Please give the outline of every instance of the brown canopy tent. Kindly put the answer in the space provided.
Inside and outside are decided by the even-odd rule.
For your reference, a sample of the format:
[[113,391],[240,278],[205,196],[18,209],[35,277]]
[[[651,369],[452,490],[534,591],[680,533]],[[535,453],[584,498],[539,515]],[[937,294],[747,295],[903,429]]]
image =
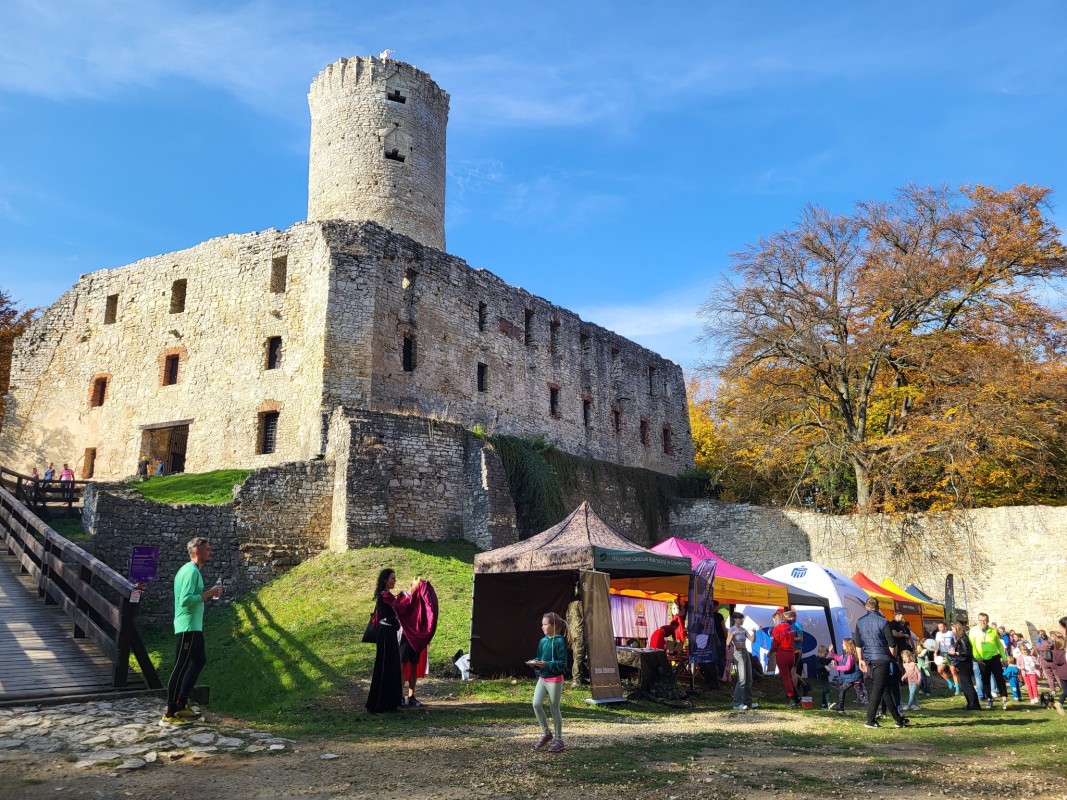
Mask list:
[[540,628],[542,614],[551,611],[564,615],[568,604],[574,599],[580,570],[597,570],[619,578],[676,576],[681,593],[686,593],[691,566],[688,558],[659,554],[638,545],[613,529],[584,502],[571,515],[548,530],[516,544],[475,555],[471,648],[471,670],[482,676],[531,674],[524,662],[535,655],[537,644],[542,635]]

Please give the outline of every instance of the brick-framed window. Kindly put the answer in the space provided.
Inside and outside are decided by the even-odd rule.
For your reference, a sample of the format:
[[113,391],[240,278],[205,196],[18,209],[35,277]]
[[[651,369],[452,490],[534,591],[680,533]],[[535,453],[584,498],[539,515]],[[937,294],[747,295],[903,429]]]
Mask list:
[[169,314],[184,313],[186,307],[187,285],[187,279],[179,279],[172,282]]
[[276,452],[277,448],[280,417],[280,411],[276,408],[269,408],[258,413],[257,444],[256,450],[257,454],[271,454]]
[[477,368],[477,388],[478,392],[488,392],[488,365],[483,363],[478,363]]
[[266,356],[265,369],[270,370],[279,369],[283,355],[282,336],[271,336],[266,341]]
[[651,428],[649,420],[643,417],[640,420],[640,440],[642,445],[646,447],[651,446]]
[[117,319],[117,315],[119,295],[117,294],[112,294],[107,296],[106,301],[104,320],[104,324],[114,324]]
[[108,374],[98,374],[93,377],[90,382],[89,393],[89,404],[90,408],[94,408],[103,406],[109,393],[111,376]]
[[178,383],[180,357],[176,354],[172,354],[165,357],[163,379],[163,385],[174,385]]
[[273,257],[271,262],[270,291],[273,293],[285,293],[287,286],[287,276],[288,258],[287,254],[282,254]]
[[560,409],[560,385],[553,383],[548,383],[549,395],[549,413],[553,418],[560,419],[562,415]]
[[662,429],[662,449],[664,454],[670,455],[674,453],[672,428],[669,425],[664,425]]

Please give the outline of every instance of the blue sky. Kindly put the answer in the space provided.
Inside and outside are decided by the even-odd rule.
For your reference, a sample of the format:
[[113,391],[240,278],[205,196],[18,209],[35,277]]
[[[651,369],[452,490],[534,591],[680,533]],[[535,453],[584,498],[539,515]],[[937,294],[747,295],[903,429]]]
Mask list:
[[847,212],[857,200],[887,198],[903,183],[1014,185],[1023,181],[1053,187],[1054,219],[1067,226],[1067,4],[1060,2],[734,2],[422,2],[188,2],[169,0],[3,0],[0,20],[0,285],[25,305],[49,305],[83,273],[187,247],[216,236],[289,226],[307,216],[308,84],[325,65],[342,57],[384,50],[427,71],[451,94],[446,232],[450,252],[690,366],[700,359],[695,311],[729,267],[731,252],[793,223],[807,202]]

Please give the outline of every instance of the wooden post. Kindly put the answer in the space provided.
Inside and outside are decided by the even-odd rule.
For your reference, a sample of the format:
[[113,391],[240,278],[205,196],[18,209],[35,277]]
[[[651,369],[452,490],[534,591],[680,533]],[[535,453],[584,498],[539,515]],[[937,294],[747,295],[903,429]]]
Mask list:
[[[78,587],[71,587],[74,591],[77,600],[76,601],[77,608],[84,613],[88,614],[89,608],[89,604],[84,598],[80,586]],[[79,568],[79,579],[82,585],[89,586],[92,580],[92,571],[88,566],[82,565]],[[73,634],[74,638],[85,638],[86,632],[75,624]]]

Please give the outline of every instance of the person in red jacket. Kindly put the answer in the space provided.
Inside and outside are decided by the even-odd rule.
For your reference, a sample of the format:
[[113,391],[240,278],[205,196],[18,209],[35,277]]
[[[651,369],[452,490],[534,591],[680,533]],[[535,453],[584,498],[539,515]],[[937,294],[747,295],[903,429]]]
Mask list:
[[789,708],[797,708],[796,690],[792,675],[795,664],[794,643],[795,632],[793,625],[787,620],[782,617],[776,626],[771,630],[772,644],[770,654],[772,663],[776,664],[788,701]]
[[673,637],[678,624],[674,621],[671,622],[656,629],[650,636],[648,646],[653,649],[657,649],[666,650],[666,639],[669,635]]

